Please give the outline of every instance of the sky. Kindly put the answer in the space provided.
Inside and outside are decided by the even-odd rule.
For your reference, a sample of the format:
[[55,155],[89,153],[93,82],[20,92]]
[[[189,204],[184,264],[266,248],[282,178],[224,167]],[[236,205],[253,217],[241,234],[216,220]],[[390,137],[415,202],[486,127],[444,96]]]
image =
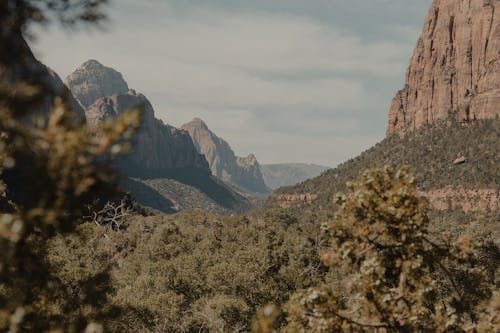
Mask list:
[[56,24],[35,31],[36,39],[30,43],[37,57],[64,78],[87,60],[94,59],[122,73],[130,88],[142,93],[151,101],[157,118],[178,127],[196,117],[202,118],[213,132],[228,141],[237,155],[255,154],[261,163],[305,162],[333,166],[355,156],[384,138],[387,122],[387,114],[395,92],[403,87],[405,72],[432,0],[113,0],[106,9],[109,19],[102,29],[86,29],[69,32]]

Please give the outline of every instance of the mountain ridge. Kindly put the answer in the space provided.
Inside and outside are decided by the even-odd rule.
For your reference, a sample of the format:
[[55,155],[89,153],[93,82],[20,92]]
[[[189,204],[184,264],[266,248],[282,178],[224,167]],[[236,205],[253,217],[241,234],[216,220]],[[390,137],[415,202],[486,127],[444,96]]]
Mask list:
[[206,123],[201,118],[194,118],[193,120],[181,126],[191,137],[198,152],[204,155],[208,162],[213,175],[245,191],[257,193],[266,193],[270,191],[264,182],[259,163],[252,153],[246,157],[237,157],[227,141],[219,137],[209,129]]
[[[141,108],[143,112],[141,127],[132,139],[133,150],[118,161],[119,170],[125,175],[134,179],[125,180],[125,185],[141,204],[154,208],[165,213],[169,213],[194,207],[224,214],[234,211],[243,211],[251,207],[249,201],[232,189],[211,176],[209,166],[204,156],[199,154],[187,132],[167,124],[156,118],[153,106],[144,95],[129,88],[121,73],[94,60],[88,60],[65,79],[70,89],[74,91],[81,105],[88,105],[84,112],[90,126],[97,126],[108,118],[118,116],[126,111]],[[189,205],[187,199],[177,198],[183,193],[191,193],[204,203],[197,206]]]

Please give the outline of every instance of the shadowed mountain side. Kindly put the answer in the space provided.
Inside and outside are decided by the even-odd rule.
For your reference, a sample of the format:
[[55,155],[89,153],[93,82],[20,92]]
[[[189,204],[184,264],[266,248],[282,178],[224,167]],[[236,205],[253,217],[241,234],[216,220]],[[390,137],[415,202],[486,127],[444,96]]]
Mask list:
[[[246,198],[239,194],[221,181],[208,173],[200,171],[200,169],[177,169],[163,170],[160,172],[145,172],[141,167],[135,168],[131,163],[126,163],[120,169],[127,175],[131,175],[136,181],[140,180],[141,182],[151,184],[151,180],[159,184],[163,179],[166,183],[173,181],[184,186],[192,187],[191,191],[198,192],[202,194],[219,206],[227,210],[244,211],[250,209],[250,204]],[[166,199],[176,201],[175,192],[170,192]],[[140,202],[142,202],[141,193],[132,192]]]
[[[243,212],[247,211],[251,208],[251,204],[242,197],[235,197],[232,191],[228,190],[225,198],[219,187],[214,187],[207,182],[207,188],[217,189],[217,193],[210,190],[206,192],[196,187],[184,183],[175,179],[158,178],[156,179],[130,179],[126,184],[127,189],[133,193],[141,205],[152,208],[161,212],[168,214],[186,210],[191,211],[203,211],[215,214],[230,215],[236,212]],[[211,177],[214,182],[220,182],[215,177]],[[217,186],[224,186],[222,183]]]
[[179,210],[175,208],[175,204],[170,200],[167,197],[163,196],[154,189],[138,180],[130,179],[130,178],[126,180],[125,185],[126,190],[131,192],[141,205],[148,207],[163,213],[170,214],[175,213]]

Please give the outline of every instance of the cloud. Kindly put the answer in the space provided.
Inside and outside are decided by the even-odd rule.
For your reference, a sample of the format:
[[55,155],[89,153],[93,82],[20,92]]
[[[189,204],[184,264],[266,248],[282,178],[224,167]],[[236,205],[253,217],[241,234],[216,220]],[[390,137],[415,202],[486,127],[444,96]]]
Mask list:
[[[240,154],[254,152],[265,162],[294,161],[335,164],[353,155],[382,137],[385,131],[386,114],[392,95],[402,84],[405,68],[420,27],[404,22],[379,22],[370,29],[370,25],[362,22],[374,19],[361,17],[347,24],[337,12],[348,14],[356,9],[361,13],[370,7],[372,11],[394,10],[399,12],[405,9],[393,1],[375,0],[300,1],[294,0],[270,2],[257,0],[237,6],[227,1],[160,2],[156,1],[141,2],[124,0],[112,11],[115,15],[107,33],[79,33],[69,36],[54,28],[40,35],[34,49],[42,60],[64,77],[88,58],[94,58],[122,72],[131,87],[144,93],[151,101],[159,117],[177,126],[199,115]],[[326,20],[323,11],[330,11],[335,20]],[[378,31],[374,38],[372,29]]]

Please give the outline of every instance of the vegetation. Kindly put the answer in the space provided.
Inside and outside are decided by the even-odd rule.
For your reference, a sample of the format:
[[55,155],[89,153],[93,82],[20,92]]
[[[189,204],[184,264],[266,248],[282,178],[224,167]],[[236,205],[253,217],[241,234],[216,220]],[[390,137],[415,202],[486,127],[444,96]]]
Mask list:
[[[414,182],[414,177],[404,169],[395,174],[390,168],[366,171],[355,182],[348,184],[347,192],[338,196],[336,201],[340,208],[332,221],[324,226],[329,236],[328,247],[321,252],[321,260],[332,270],[338,273],[335,282],[300,292],[294,295],[284,308],[289,317],[284,332],[493,332],[500,327],[500,319],[498,315],[499,289],[494,280],[498,266],[494,266],[492,261],[484,261],[481,254],[486,252],[468,236],[464,235],[455,242],[445,239],[436,242],[428,232],[427,201],[419,197]],[[498,262],[498,249],[493,246],[494,256]]]
[[[23,40],[22,34],[27,32],[31,22],[46,22],[51,14],[56,14],[59,20],[70,25],[82,22],[94,22],[103,17],[98,12],[100,1],[30,1],[4,1],[0,6],[0,49],[9,51],[0,54],[0,197],[0,332],[39,332],[56,329],[82,331],[92,319],[98,317],[97,312],[104,313],[96,306],[96,290],[86,289],[86,298],[77,303],[71,302],[71,296],[61,289],[58,275],[52,275],[46,259],[46,241],[58,233],[71,233],[91,207],[98,207],[97,193],[102,201],[120,194],[116,184],[116,175],[109,166],[109,161],[113,156],[126,151],[127,141],[139,125],[139,112],[128,113],[115,122],[109,122],[98,131],[89,130],[69,107],[68,96],[54,97],[51,85],[41,71],[32,69],[39,67]],[[70,322],[65,320],[59,315],[66,312],[70,303],[79,310]],[[98,272],[104,277],[106,272]]]
[[[494,119],[478,121],[466,126],[451,118],[446,121],[439,122],[410,134],[402,138],[396,135],[386,138],[360,155],[317,177],[292,187],[284,188],[278,191],[279,194],[308,193],[318,194],[319,196],[310,207],[302,206],[300,210],[308,209],[317,210],[318,208],[331,211],[334,207],[331,197],[338,191],[343,191],[347,182],[352,181],[364,170],[372,168],[380,168],[387,165],[397,168],[407,165],[417,172],[415,182],[420,190],[431,190],[445,187],[475,189],[497,189],[500,182],[500,170],[498,166],[498,143],[500,139],[500,119]],[[454,166],[452,162],[459,156],[464,156],[468,161],[464,164]],[[270,201],[267,206],[275,206],[276,202]]]
[[[265,215],[249,219],[245,217],[219,217],[201,213],[183,213],[171,216],[132,217],[127,220],[125,229],[120,231],[107,231],[89,222],[79,227],[81,236],[58,236],[51,242],[49,256],[52,267],[56,267],[60,277],[68,289],[80,285],[91,275],[105,267],[112,267],[110,283],[112,287],[104,293],[114,305],[127,308],[133,307],[140,311],[127,313],[112,325],[113,332],[221,332],[248,331],[250,319],[257,309],[269,302],[284,302],[292,291],[316,285],[325,275],[325,268],[320,262],[318,257],[321,241],[319,225],[313,221],[300,221],[288,215]],[[147,324],[139,322],[138,318],[148,318]]]
[[[97,129],[89,129],[76,118],[63,95],[50,102],[50,112],[39,112],[49,96],[47,85],[36,77],[18,74],[30,68],[30,57],[19,38],[29,27],[30,22],[40,22],[55,14],[63,23],[93,22],[102,18],[99,1],[19,1],[0,3],[0,47],[14,53],[0,53],[1,80],[0,95],[0,332],[234,332],[243,331],[268,332],[274,329],[289,332],[492,332],[499,327],[498,246],[488,242],[488,232],[480,231],[480,237],[438,237],[433,231],[447,229],[445,213],[435,214],[436,224],[430,223],[426,201],[418,196],[416,185],[427,189],[449,185],[496,188],[498,182],[498,169],[489,165],[496,161],[495,148],[498,141],[499,120],[479,122],[472,127],[462,128],[452,122],[446,132],[437,128],[402,138],[389,138],[357,159],[295,188],[301,191],[322,193],[317,207],[297,213],[266,209],[252,216],[219,217],[203,213],[187,213],[149,217],[133,214],[116,184],[117,178],[109,164],[114,156],[127,150],[127,142],[139,125],[139,113],[130,113]],[[396,164],[409,163],[422,171],[415,180],[405,169],[395,173],[389,168],[367,171],[355,182],[345,187],[344,182],[366,167],[390,161]],[[457,168],[449,165],[460,152],[472,162]],[[467,219],[483,219],[498,223],[496,212],[486,212],[482,216],[470,215]],[[331,204],[332,191],[346,187],[346,193]],[[334,218],[322,228],[319,221],[335,212]],[[267,303],[285,304],[281,310]],[[257,317],[252,326],[249,321],[255,313]]]

